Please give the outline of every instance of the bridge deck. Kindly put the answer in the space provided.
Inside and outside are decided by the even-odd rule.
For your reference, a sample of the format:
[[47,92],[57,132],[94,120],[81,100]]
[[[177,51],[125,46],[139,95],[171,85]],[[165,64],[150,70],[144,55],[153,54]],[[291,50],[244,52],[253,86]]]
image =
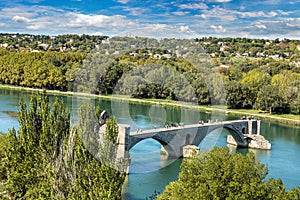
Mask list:
[[248,121],[246,120],[232,120],[230,121],[225,121],[215,122],[200,124],[190,124],[182,126],[174,127],[170,127],[166,128],[166,127],[161,128],[149,129],[140,131],[130,132],[131,137],[132,136],[136,136],[149,135],[155,134],[159,132],[168,132],[171,130],[182,130],[186,129],[202,127],[209,126],[209,127],[214,126],[220,126],[228,124],[232,124],[242,122]]

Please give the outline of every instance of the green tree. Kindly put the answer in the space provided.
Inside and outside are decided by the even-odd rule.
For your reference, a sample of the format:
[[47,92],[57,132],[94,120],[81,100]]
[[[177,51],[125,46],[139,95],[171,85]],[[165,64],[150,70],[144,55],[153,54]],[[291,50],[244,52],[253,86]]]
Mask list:
[[4,199],[5,197],[5,189],[4,184],[7,180],[7,173],[6,168],[4,162],[5,164],[4,158],[5,160],[5,150],[7,149],[8,143],[8,138],[6,134],[4,134],[0,133],[0,199]]
[[291,104],[291,112],[294,114],[300,114],[300,94],[298,94],[298,96]]
[[[50,108],[48,96],[44,94],[40,96],[33,96],[30,101],[29,107],[22,101],[20,102],[19,121],[20,127],[18,131],[13,129],[8,132],[8,147],[4,150],[7,152],[4,161],[5,170],[7,171],[7,181],[5,184],[6,190],[13,198],[30,199],[121,199],[121,189],[125,177],[124,173],[105,163],[100,161],[87,148],[83,140],[85,134],[81,128],[70,127],[70,113],[65,109],[62,101],[56,100]],[[113,127],[117,127],[116,122],[111,120],[108,123],[105,135],[114,135],[108,138],[116,140],[118,129]],[[82,119],[88,115],[80,115],[80,122],[89,118]],[[115,151],[112,152],[104,147],[102,151],[110,151],[113,158]],[[88,112],[92,115],[96,117],[95,110]]]
[[178,181],[172,182],[167,186],[163,194],[159,195],[157,199],[205,199],[209,200],[218,199],[223,200],[252,199],[263,200],[272,199],[299,199],[300,197],[299,187],[287,192],[281,180],[276,180],[272,179],[264,180],[268,172],[268,170],[266,166],[256,161],[253,153],[249,153],[245,156],[238,153],[230,153],[227,148],[219,148],[215,147],[212,151],[202,153],[200,156],[195,156],[190,159],[185,159],[182,163]]
[[236,81],[230,81],[225,84],[226,91],[226,102],[229,107],[229,108],[238,109],[245,108],[249,108],[252,106],[248,103],[251,101],[247,99],[249,91],[249,89],[238,82]]
[[241,81],[242,84],[247,85],[250,89],[250,90],[254,92],[258,92],[259,88],[260,88],[265,85],[267,85],[271,83],[271,76],[268,74],[263,72],[258,69],[255,69],[250,71],[246,74],[244,74],[244,76],[242,80]]
[[262,71],[258,69],[254,69],[245,74],[244,75],[243,79],[240,81],[243,86],[249,89],[249,91],[247,95],[247,99],[251,100],[253,102],[251,103],[253,106],[257,98],[258,93],[263,86],[268,85],[271,83],[271,77],[268,73],[262,72]]
[[5,157],[5,149],[7,148],[8,144],[8,139],[6,134],[4,134],[0,133],[0,148],[1,146],[0,151],[0,183],[3,179],[4,181],[7,177],[6,178],[6,173],[5,169],[3,165],[3,160]]
[[269,111],[270,114],[275,111],[276,112],[287,112],[286,110],[288,109],[287,106],[284,101],[283,96],[280,95],[278,87],[273,85],[267,85],[263,87],[262,87],[258,93],[257,98],[255,105],[255,108],[258,109]]
[[62,102],[56,100],[52,107],[52,111],[50,112],[49,100],[47,96],[44,94],[39,97],[35,96],[31,98],[29,109],[23,101],[20,102],[19,122],[20,126],[19,131],[10,130],[8,134],[9,140],[9,146],[6,161],[8,180],[6,184],[9,192],[14,198],[44,198],[53,197],[55,193],[55,188],[50,186],[53,184],[52,174],[55,170],[58,160],[62,153],[61,150],[64,144],[65,139],[69,133],[70,123],[70,119],[68,111],[64,109]]

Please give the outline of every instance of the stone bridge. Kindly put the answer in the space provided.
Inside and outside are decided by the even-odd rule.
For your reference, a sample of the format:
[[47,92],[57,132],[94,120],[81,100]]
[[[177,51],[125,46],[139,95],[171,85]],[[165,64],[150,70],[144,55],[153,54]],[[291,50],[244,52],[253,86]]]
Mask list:
[[211,123],[198,124],[194,124],[175,127],[165,128],[157,128],[155,129],[132,132],[130,130],[130,126],[126,125],[119,125],[118,150],[118,158],[130,158],[129,151],[134,146],[141,141],[145,139],[151,138],[159,142],[163,147],[166,151],[169,157],[182,157],[183,153],[183,147],[187,145],[193,145],[198,146],[203,139],[210,133],[215,130],[221,128],[227,129],[234,139],[238,146],[243,147],[248,147],[248,139],[243,134],[260,135],[260,120],[246,120],[227,121]]

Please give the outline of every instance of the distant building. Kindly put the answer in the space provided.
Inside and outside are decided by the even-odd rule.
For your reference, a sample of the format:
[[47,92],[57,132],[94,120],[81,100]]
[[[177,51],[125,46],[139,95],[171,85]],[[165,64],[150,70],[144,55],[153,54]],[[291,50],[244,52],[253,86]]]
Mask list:
[[2,44],[0,44],[0,47],[2,47],[6,48],[10,45],[6,43]]
[[172,55],[170,54],[165,54],[161,56],[167,59],[173,58],[172,57]]
[[157,59],[161,59],[161,55],[159,54],[155,54],[154,53],[153,58]]

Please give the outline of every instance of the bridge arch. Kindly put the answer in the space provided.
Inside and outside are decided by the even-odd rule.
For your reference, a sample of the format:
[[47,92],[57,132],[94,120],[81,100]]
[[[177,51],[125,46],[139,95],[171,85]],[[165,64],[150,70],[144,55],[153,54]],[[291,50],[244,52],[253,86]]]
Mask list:
[[203,138],[198,142],[200,143],[196,145],[199,146],[201,142],[202,142],[205,137],[215,130],[220,129],[224,129],[228,131],[232,136],[238,145],[242,147],[247,147],[247,141],[243,135],[246,130],[246,127],[242,127],[242,129],[240,130],[235,127],[234,126],[230,124],[225,124],[227,125],[218,126],[214,126],[210,127],[210,128]]
[[136,140],[131,142],[128,151],[131,149],[140,142],[146,139],[153,139],[161,144],[164,150],[167,152],[168,156],[171,156],[176,155],[176,151],[174,149],[170,144],[163,140],[157,137],[153,136],[154,137],[146,138],[140,138]]

